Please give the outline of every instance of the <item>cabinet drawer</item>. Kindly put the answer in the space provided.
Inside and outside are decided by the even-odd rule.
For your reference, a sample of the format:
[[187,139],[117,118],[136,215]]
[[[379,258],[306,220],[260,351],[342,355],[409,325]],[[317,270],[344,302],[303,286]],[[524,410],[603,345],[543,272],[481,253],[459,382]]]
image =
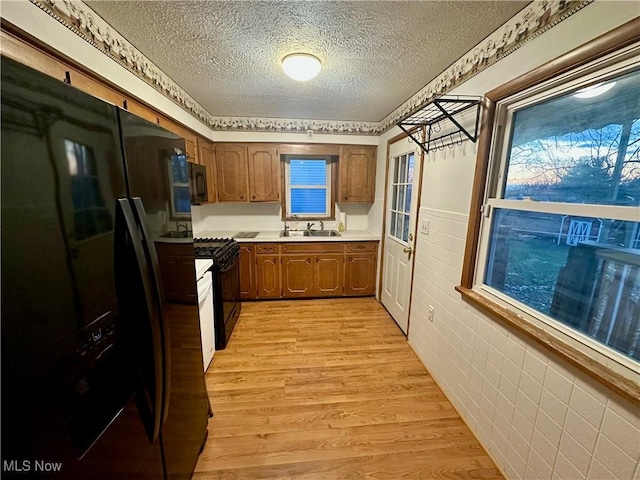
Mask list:
[[318,253],[344,253],[344,243],[340,242],[319,242],[317,243],[287,243],[282,245],[282,254]]
[[277,244],[256,244],[256,254],[263,255],[272,255],[277,254],[280,252],[279,245]]
[[377,242],[353,242],[351,243],[347,243],[347,253],[363,253],[376,252],[377,248]]

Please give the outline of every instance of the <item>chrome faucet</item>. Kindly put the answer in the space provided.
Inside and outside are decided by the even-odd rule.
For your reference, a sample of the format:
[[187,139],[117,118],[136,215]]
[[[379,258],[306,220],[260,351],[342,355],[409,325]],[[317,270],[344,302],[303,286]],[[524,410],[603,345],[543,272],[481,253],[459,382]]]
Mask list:
[[311,230],[311,227],[316,223],[312,223],[310,222],[308,223],[307,224],[307,230]]
[[324,230],[324,223],[323,221],[319,221],[320,225],[320,229],[323,230]]
[[188,223],[186,222],[182,223],[180,222],[176,222],[176,231],[181,231],[181,229],[186,232],[190,232]]

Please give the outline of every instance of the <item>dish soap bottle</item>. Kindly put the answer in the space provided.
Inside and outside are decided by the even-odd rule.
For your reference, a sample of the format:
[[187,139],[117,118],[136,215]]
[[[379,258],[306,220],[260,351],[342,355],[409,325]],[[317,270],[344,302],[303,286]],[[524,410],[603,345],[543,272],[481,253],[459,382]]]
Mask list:
[[344,232],[344,226],[342,222],[341,221],[338,225],[338,232]]

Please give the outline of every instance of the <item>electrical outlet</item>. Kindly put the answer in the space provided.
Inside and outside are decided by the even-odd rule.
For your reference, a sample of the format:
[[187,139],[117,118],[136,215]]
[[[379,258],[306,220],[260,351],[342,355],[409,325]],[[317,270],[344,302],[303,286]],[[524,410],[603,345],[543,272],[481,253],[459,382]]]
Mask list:
[[425,235],[429,235],[430,220],[426,219],[421,219],[420,222],[420,233]]
[[431,322],[435,321],[434,320],[434,316],[435,310],[433,306],[429,305],[428,308],[428,320]]

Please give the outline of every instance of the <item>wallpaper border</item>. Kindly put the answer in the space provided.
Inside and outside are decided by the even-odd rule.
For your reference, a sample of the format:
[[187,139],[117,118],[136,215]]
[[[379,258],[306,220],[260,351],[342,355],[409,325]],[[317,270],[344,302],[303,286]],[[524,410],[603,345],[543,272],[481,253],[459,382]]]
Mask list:
[[298,133],[311,130],[316,134],[336,134],[379,135],[394,127],[398,120],[418,110],[434,99],[445,94],[512,53],[523,45],[594,1],[590,0],[540,0],[534,1],[473,48],[391,113],[378,122],[338,121],[302,119],[247,117],[225,117],[212,115],[184,90],[89,7],[81,1],[63,0],[28,0],[33,4],[48,14],[105,55],[135,75],[213,130],[222,131],[244,131]]

